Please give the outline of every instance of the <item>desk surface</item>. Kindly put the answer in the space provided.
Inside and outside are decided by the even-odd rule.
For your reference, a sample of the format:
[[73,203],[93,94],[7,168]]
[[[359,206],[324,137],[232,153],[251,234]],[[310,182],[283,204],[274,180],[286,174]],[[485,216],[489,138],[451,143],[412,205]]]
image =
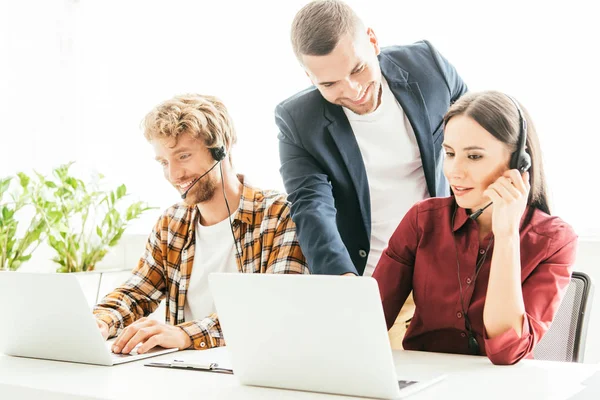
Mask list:
[[[0,398],[5,399],[104,399],[143,398],[148,400],[172,398],[179,399],[191,398],[212,399],[339,399],[352,398],[314,393],[245,386],[239,384],[235,376],[205,372],[144,367],[145,362],[160,360],[173,360],[174,353],[111,367],[11,357],[0,355]],[[440,373],[448,374],[445,380],[410,397],[415,400],[438,398],[463,400],[470,393],[477,397],[485,394],[486,399],[526,398],[535,399],[567,399],[585,388],[581,383],[600,370],[598,365],[525,360],[514,366],[493,366],[486,357],[479,357],[408,351],[393,351],[398,375]],[[176,353],[176,358],[211,361],[228,357],[226,348],[205,351],[188,351]]]

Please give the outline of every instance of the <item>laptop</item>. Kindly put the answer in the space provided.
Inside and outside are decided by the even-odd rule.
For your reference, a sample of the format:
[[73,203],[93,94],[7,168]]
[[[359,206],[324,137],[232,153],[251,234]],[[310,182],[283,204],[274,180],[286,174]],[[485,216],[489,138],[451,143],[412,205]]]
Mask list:
[[374,279],[365,277],[358,278],[338,276],[211,273],[209,277],[209,284],[231,359],[234,373],[242,384],[357,396],[391,399],[407,396],[443,379],[444,375],[432,374],[425,376],[397,376],[377,284]]
[[111,341],[105,341],[102,336],[76,276],[69,274],[46,274],[2,271],[0,275],[0,312],[3,322],[0,332],[0,351],[6,355],[110,366],[177,351],[179,349],[166,349],[157,347],[144,354],[139,355],[134,351],[128,355],[111,353]]

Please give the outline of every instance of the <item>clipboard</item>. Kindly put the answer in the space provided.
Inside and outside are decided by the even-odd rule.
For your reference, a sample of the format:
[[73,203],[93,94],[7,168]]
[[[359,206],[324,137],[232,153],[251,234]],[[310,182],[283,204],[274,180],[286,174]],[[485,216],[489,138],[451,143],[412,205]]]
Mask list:
[[213,363],[203,364],[190,362],[186,362],[182,360],[174,360],[170,362],[166,361],[152,362],[144,364],[144,366],[153,367],[165,368],[182,369],[199,371],[219,373],[228,374],[233,374],[233,369],[223,368],[219,367],[218,363]]

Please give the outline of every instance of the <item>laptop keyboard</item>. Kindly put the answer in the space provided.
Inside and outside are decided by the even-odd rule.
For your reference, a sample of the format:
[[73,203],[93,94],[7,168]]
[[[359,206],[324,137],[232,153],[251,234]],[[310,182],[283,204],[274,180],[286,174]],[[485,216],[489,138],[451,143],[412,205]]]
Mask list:
[[417,381],[400,380],[398,381],[399,387],[399,389],[402,389],[417,383],[419,382]]
[[[108,342],[107,341],[107,346],[113,358],[117,359],[121,359],[140,355],[137,352],[137,348],[142,345],[141,344],[141,343],[136,346],[129,354],[125,354],[119,353],[116,354],[112,352],[112,343]],[[145,353],[142,355],[144,356],[157,352],[165,350],[165,349],[159,346],[150,349]]]
[[111,356],[118,359],[125,358],[137,355],[138,354],[134,351],[133,351],[129,354],[115,353],[111,353]]

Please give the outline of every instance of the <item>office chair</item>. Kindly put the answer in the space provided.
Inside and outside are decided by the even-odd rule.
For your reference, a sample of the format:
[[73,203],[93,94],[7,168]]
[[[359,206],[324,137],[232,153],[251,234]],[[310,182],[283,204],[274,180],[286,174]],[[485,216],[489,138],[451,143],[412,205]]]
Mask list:
[[593,294],[593,283],[587,274],[579,272],[573,272],[569,286],[556,315],[549,329],[533,351],[535,359],[554,361],[583,362],[588,324],[592,306]]

